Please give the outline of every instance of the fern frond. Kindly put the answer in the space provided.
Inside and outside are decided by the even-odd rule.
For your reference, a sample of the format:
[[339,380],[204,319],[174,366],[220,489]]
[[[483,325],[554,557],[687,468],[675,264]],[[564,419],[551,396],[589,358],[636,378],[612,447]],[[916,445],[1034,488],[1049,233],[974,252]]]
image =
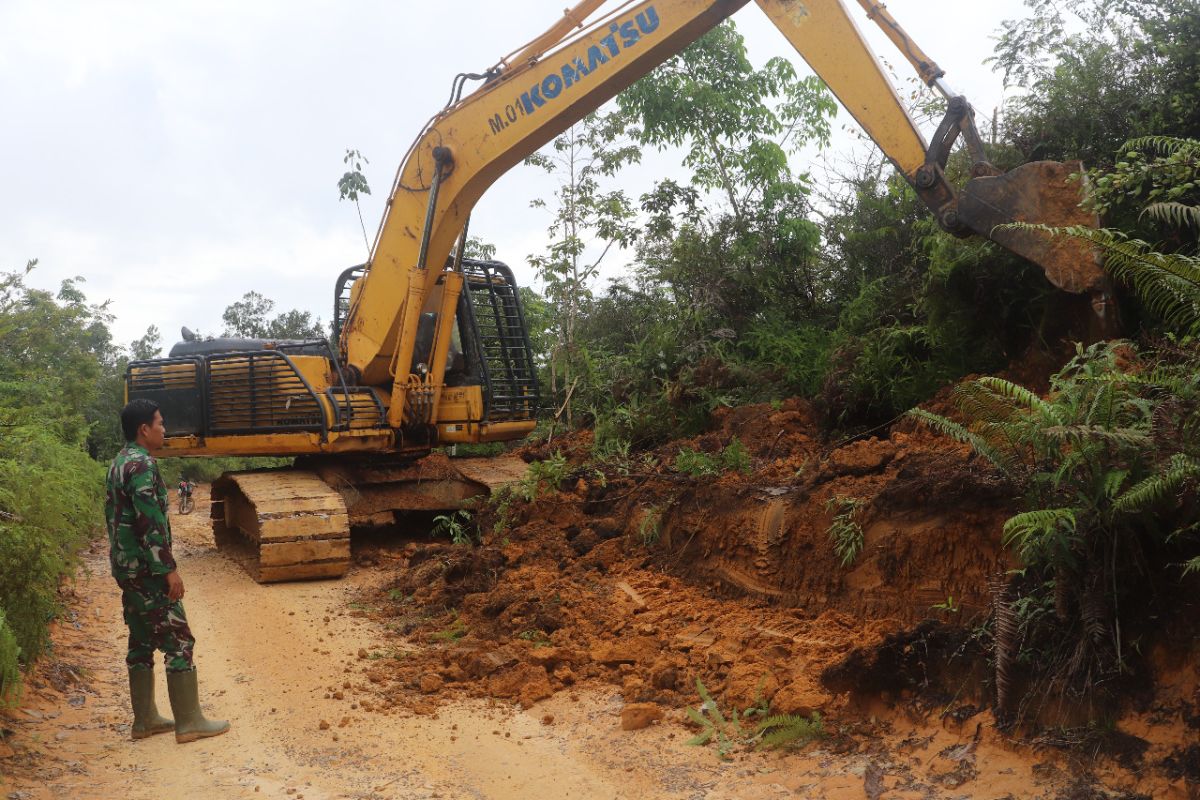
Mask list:
[[1013,382],[993,376],[980,377],[976,382],[1032,411],[1039,413],[1056,422],[1062,423],[1057,411],[1052,404],[1044,400],[1035,393]]
[[1007,473],[1010,469],[1010,463],[990,443],[961,425],[940,415],[934,414],[923,409],[913,408],[905,414],[923,423],[936,432],[969,445],[995,467]]
[[1003,527],[1003,541],[1006,546],[1015,545],[1023,560],[1029,561],[1037,553],[1047,547],[1064,551],[1064,545],[1076,534],[1078,508],[1054,508],[1028,511],[1016,515],[1006,521]]
[[1060,441],[1077,442],[1090,439],[1107,441],[1112,443],[1130,447],[1145,448],[1152,444],[1149,435],[1126,429],[1111,430],[1095,425],[1060,425],[1041,428],[1041,433],[1053,440]]
[[962,383],[955,388],[953,396],[956,407],[971,419],[996,424],[1008,423],[1018,416],[1020,409],[1011,399],[997,393],[978,381],[973,380]]
[[801,744],[824,736],[823,724],[819,713],[814,712],[811,717],[784,714],[771,716],[763,720],[756,728],[756,734],[760,737],[758,749],[769,749],[787,745]]
[[1179,228],[1192,227],[1200,229],[1200,206],[1190,206],[1176,201],[1152,203],[1145,207],[1139,216],[1148,217],[1152,220]]
[[1152,312],[1172,326],[1189,334],[1200,334],[1200,257],[1176,253],[1160,253],[1143,241],[1128,238],[1118,231],[1077,226],[1059,228],[1025,223],[1011,223],[1005,228],[1038,230],[1054,235],[1063,235],[1088,242],[1101,250],[1105,257],[1105,267],[1117,278],[1129,284]]
[[1168,495],[1176,491],[1188,480],[1200,477],[1200,460],[1183,454],[1175,454],[1170,460],[1166,470],[1150,476],[1142,480],[1118,497],[1112,504],[1117,511],[1128,513],[1142,511],[1159,503]]
[[1164,156],[1179,153],[1186,157],[1190,155],[1200,157],[1200,144],[1197,140],[1161,135],[1151,135],[1128,140],[1122,147],[1122,151],[1152,151]]
[[1117,469],[1106,472],[1102,481],[1104,496],[1110,499],[1115,497],[1129,474],[1129,469]]

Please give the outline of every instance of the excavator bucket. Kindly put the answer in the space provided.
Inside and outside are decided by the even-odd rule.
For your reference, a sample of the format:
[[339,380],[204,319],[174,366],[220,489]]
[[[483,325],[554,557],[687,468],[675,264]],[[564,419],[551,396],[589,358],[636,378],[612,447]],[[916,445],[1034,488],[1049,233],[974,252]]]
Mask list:
[[1003,229],[996,228],[1015,221],[1054,227],[1073,226],[1099,227],[1098,216],[1081,207],[1086,178],[1072,179],[1071,175],[1083,175],[1082,163],[1077,160],[1068,162],[1042,161],[1025,164],[1001,175],[972,178],[961,190],[958,201],[958,218],[972,230],[1041,266],[1052,283],[1065,291],[1079,293],[1103,290],[1105,277],[1098,252],[1087,243],[1070,237],[1050,235],[1040,230]]

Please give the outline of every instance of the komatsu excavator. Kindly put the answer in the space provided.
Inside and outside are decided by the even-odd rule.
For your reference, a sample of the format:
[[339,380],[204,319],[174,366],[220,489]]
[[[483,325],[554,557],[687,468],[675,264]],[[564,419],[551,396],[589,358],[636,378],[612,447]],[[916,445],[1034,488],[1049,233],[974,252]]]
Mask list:
[[[463,257],[470,212],[483,193],[507,170],[735,12],[749,0],[582,0],[545,33],[483,74],[456,77],[450,103],[424,126],[399,169],[368,263],[342,272],[335,285],[335,348],[325,341],[213,340],[180,342],[167,358],[131,362],[126,375],[127,398],[148,397],[159,403],[167,425],[165,456],[296,456],[292,468],[225,474],[213,484],[213,526],[219,544],[239,539],[251,543],[251,573],[260,581],[341,576],[349,564],[351,525],[390,522],[398,511],[454,508],[520,473],[509,461],[476,463],[433,452],[440,445],[518,440],[533,430],[539,399],[534,363],[514,275],[503,263]],[[943,71],[912,42],[880,2],[857,0],[926,82],[948,100],[948,110],[929,143],[925,142],[842,0],[756,0],[757,4],[913,187],[944,229],[958,236],[982,235],[1042,266],[1051,282],[1069,292],[1105,292],[1105,276],[1092,251],[1030,231],[999,226],[1013,222],[1096,225],[1094,216],[1080,209],[1080,187],[1067,181],[1080,163],[1035,162],[1002,174],[987,161],[970,104],[947,85]],[[958,188],[946,180],[946,161],[960,136],[971,160],[970,179]],[[471,79],[483,82],[464,97],[464,85]]]

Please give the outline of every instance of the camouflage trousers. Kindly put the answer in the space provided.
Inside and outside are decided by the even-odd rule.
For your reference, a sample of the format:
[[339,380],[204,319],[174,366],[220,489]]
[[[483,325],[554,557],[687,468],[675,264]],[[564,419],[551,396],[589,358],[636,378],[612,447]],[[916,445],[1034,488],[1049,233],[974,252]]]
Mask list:
[[154,668],[154,651],[163,651],[167,672],[181,672],[193,669],[193,652],[195,641],[188,625],[182,601],[169,601],[165,576],[142,576],[137,578],[117,581],[121,589],[124,619],[129,630],[127,666],[131,668]]

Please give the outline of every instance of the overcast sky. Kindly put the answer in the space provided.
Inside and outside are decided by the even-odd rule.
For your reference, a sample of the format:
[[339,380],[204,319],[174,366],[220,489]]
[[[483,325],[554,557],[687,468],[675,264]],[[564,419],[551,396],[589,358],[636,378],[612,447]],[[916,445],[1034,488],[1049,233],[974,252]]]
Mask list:
[[[125,345],[155,323],[169,348],[182,324],[217,334],[224,307],[254,289],[277,301],[279,308],[304,308],[329,321],[333,281],[342,268],[365,260],[366,250],[353,205],[337,198],[345,148],[359,148],[371,161],[364,171],[376,194],[365,199],[363,213],[372,238],[398,162],[426,119],[445,103],[455,73],[482,70],[553,23],[569,0],[351,2],[274,0],[140,2],[0,0],[0,270],[11,271],[39,258],[33,284],[53,289],[63,277],[82,275],[91,300],[112,300],[115,339]],[[891,0],[888,8],[980,111],[988,114],[1002,99],[1001,77],[983,64],[1002,20],[1023,16],[1022,0]],[[475,209],[471,231],[494,244],[524,284],[534,282],[525,258],[543,248],[548,211],[529,209],[530,200],[554,188],[536,169],[519,166],[498,181]],[[785,54],[809,71],[752,2],[734,17],[756,63]],[[621,179],[634,196],[659,176],[677,170],[676,157],[647,153],[641,169]],[[880,54],[905,77],[912,73],[852,1],[852,12]],[[836,148],[849,146],[850,136],[838,131]],[[836,125],[854,125],[843,112]]]

